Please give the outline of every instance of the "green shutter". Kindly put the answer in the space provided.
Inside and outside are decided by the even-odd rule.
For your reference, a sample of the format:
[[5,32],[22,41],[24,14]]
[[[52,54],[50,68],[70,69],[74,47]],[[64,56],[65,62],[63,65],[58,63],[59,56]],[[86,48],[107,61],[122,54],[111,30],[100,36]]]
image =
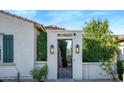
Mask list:
[[3,62],[6,63],[13,62],[13,35],[4,35],[3,38]]

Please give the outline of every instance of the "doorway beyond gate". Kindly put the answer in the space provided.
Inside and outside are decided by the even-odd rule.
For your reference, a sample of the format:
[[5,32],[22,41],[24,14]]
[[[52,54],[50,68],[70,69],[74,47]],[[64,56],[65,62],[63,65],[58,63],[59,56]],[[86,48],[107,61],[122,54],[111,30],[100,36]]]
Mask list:
[[58,79],[71,79],[72,77],[72,53],[73,55],[72,46],[72,39],[58,39]]

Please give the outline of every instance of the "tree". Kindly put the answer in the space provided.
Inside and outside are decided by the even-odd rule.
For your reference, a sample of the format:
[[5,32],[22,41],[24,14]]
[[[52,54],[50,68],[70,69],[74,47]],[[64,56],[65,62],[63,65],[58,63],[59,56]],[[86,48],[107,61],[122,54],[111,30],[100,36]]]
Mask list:
[[39,37],[38,35],[37,46],[37,60],[40,61],[47,61],[47,33],[45,32],[40,32]]
[[112,63],[116,58],[117,55],[116,54],[118,51],[118,42],[117,44],[118,37],[114,35],[113,34],[110,30],[109,28],[108,21],[106,20],[93,20],[95,19],[91,20],[90,22],[86,22],[86,26],[83,29],[84,33],[83,38],[83,61],[86,62],[103,62],[104,66],[108,73],[110,73],[113,77],[114,78],[112,71]]
[[62,60],[62,65],[63,67],[67,67],[67,60],[66,56],[67,48],[67,42],[64,40],[59,40],[59,47],[61,52]]

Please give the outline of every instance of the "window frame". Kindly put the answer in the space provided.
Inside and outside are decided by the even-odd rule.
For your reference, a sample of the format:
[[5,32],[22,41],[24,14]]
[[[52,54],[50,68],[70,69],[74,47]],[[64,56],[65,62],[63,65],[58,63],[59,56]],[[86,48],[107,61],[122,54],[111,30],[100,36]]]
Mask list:
[[[14,35],[11,35],[11,34],[5,34],[5,35],[3,35],[3,63],[7,64],[6,63],[14,63]],[[8,47],[8,44],[12,44],[12,47],[11,48],[12,48],[12,50],[8,50],[10,47]],[[8,38],[9,36],[10,38]],[[5,44],[6,46],[4,46]],[[4,55],[6,55],[5,57]],[[5,40],[7,40],[5,41]],[[5,47],[5,49],[4,48]],[[10,51],[12,51],[10,52]],[[11,53],[12,52],[12,54]],[[11,43],[10,43],[11,42]],[[6,51],[5,50],[6,50]],[[9,52],[8,52],[9,51]],[[9,53],[9,54],[8,53]],[[10,54],[11,54],[11,55]]]
[[0,34],[0,63],[3,63],[3,35]]

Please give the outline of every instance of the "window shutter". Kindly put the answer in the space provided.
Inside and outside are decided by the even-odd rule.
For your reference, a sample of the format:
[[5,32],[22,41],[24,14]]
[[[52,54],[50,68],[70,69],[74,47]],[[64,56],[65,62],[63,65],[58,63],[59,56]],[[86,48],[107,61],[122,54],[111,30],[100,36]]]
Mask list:
[[13,35],[4,35],[3,38],[3,62],[6,63],[13,62]]

